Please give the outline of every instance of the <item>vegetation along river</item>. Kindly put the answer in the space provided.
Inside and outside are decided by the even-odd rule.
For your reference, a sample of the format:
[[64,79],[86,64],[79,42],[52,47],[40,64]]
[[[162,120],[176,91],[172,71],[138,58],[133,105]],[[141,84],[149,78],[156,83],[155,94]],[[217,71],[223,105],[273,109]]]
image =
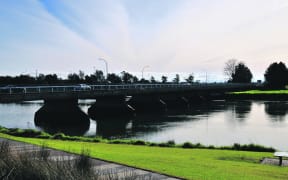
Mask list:
[[[86,123],[72,124],[68,120],[79,116],[74,114],[57,117],[53,116],[49,117],[53,123],[40,123],[35,121],[35,114],[43,105],[43,101],[35,101],[33,102],[27,102],[16,104],[0,104],[0,125],[9,128],[30,128],[43,130],[51,134],[59,132],[63,132],[69,135],[78,135],[101,136],[105,138],[117,138],[126,139],[124,138],[138,139],[155,142],[165,142],[169,140],[173,140],[177,143],[189,142],[220,146],[225,145],[232,145],[233,143],[248,144],[252,143],[270,146],[280,150],[288,150],[288,146],[287,142],[288,136],[288,101],[213,101],[195,105],[191,105],[190,109],[169,111],[165,114],[160,115],[147,113],[142,115],[138,114],[132,118],[113,119],[93,120],[88,117]],[[88,108],[95,102],[91,100],[81,101],[79,103],[79,110],[82,114],[87,113]],[[68,119],[64,124],[60,123],[63,118]]]

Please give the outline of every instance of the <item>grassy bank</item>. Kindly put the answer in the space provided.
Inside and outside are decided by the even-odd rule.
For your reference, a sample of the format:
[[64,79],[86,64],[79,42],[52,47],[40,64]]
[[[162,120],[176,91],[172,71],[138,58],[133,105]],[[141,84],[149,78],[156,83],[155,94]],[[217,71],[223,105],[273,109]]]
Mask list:
[[249,90],[249,91],[233,92],[230,94],[239,94],[254,95],[263,95],[267,94],[271,95],[275,94],[274,95],[284,94],[282,95],[288,95],[288,90]]
[[246,152],[242,151],[199,149],[168,148],[164,147],[139,146],[135,145],[116,144],[88,142],[68,141],[49,139],[30,138],[18,137],[0,133],[0,137],[26,142],[39,145],[45,144],[49,147],[74,153],[80,154],[83,148],[87,148],[90,152],[90,156],[127,165],[150,170],[171,175],[189,179],[287,179],[288,175],[288,168],[266,165],[262,165],[258,162],[264,157],[272,157],[273,153],[259,152]]
[[235,143],[231,146],[214,146],[212,145],[206,146],[200,143],[196,143],[194,144],[190,142],[186,142],[182,144],[177,144],[172,140],[165,142],[158,143],[152,142],[148,142],[141,140],[135,140],[115,139],[111,140],[100,138],[102,137],[95,137],[73,136],[68,136],[62,133],[57,133],[53,135],[51,135],[42,131],[40,131],[33,129],[6,128],[0,126],[0,133],[2,133],[14,136],[21,137],[27,137],[45,139],[70,140],[68,141],[72,141],[91,142],[100,143],[119,144],[136,145],[149,146],[164,147],[177,148],[194,149],[194,148],[201,149],[210,149],[233,150],[251,151],[260,152],[275,152],[275,149],[271,147],[266,147],[261,145],[253,144],[247,144],[242,145],[237,143]]

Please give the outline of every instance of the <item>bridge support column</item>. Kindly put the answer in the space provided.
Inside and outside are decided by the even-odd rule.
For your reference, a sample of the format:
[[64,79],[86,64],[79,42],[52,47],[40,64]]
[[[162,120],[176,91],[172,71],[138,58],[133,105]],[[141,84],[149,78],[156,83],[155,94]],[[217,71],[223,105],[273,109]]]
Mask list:
[[127,104],[126,100],[126,96],[106,96],[104,97],[97,97],[96,99],[96,103],[91,106],[88,110],[88,113],[91,118],[95,120],[101,118],[99,119],[109,117],[132,117],[135,115],[135,111],[134,108]]
[[89,130],[90,124],[90,120],[87,114],[84,113],[78,106],[78,99],[70,99],[68,100],[45,100],[43,105],[35,114],[34,119],[35,125],[47,132],[53,134],[60,132],[69,135],[84,135],[87,130]]
[[129,104],[134,107],[135,107],[136,113],[157,113],[165,113],[167,110],[167,106],[165,102],[159,96],[153,95],[135,95],[137,96],[133,96],[131,100],[127,103]]

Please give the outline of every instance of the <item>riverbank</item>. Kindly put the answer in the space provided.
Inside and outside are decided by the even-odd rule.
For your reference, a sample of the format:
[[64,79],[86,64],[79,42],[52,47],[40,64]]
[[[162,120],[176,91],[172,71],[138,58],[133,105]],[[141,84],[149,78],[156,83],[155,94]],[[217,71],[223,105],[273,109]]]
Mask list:
[[273,148],[255,144],[242,145],[235,142],[232,146],[215,146],[211,145],[207,146],[199,143],[194,144],[190,142],[186,142],[182,144],[177,144],[172,140],[165,142],[158,143],[152,142],[147,142],[142,140],[116,139],[110,140],[99,137],[95,137],[73,136],[68,136],[62,133],[57,133],[53,135],[40,131],[32,129],[5,128],[0,126],[0,133],[2,133],[14,136],[21,137],[25,137],[45,139],[52,139],[74,141],[89,142],[100,143],[117,144],[136,145],[147,146],[162,147],[179,148],[192,149],[196,148],[201,149],[209,149],[232,150],[252,151],[259,152],[273,152],[277,151]]
[[288,90],[251,90],[247,91],[233,92],[226,94],[225,99],[242,100],[288,100]]
[[260,164],[260,160],[265,157],[273,157],[273,153],[259,152],[250,152],[226,150],[194,149],[171,148],[117,144],[71,141],[67,141],[51,139],[42,139],[17,137],[5,134],[0,134],[0,137],[29,143],[39,145],[45,144],[48,147],[73,153],[80,154],[83,148],[89,149],[91,157],[119,163],[139,168],[188,179],[286,179],[288,175],[287,167],[280,167]]

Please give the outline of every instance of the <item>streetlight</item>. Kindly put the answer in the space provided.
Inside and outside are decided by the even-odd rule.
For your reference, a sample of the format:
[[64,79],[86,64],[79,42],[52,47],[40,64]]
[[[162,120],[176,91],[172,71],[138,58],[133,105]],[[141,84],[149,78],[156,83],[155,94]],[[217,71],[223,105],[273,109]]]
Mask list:
[[108,63],[104,58],[100,58],[97,60],[104,61],[105,62],[106,68],[106,78],[108,78]]
[[147,67],[148,68],[150,67],[147,65],[143,67],[142,70],[142,79],[145,79],[143,78],[144,76],[144,71]]

